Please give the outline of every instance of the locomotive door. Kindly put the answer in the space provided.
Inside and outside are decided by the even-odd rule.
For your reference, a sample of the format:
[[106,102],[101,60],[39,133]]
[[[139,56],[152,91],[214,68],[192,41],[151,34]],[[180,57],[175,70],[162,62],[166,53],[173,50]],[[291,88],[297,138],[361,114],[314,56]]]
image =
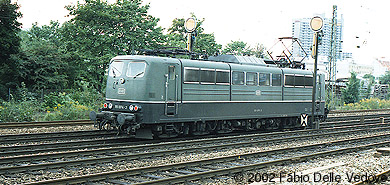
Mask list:
[[166,83],[165,85],[166,89],[165,104],[165,115],[169,116],[173,116],[177,113],[178,87],[178,74],[176,66],[172,64],[170,64],[169,66],[168,64],[167,74],[165,74],[166,79]]

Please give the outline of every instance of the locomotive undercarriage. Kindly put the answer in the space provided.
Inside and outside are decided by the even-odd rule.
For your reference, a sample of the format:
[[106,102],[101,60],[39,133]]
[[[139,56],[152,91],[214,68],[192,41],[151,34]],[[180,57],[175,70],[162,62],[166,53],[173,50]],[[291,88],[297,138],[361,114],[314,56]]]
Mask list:
[[142,118],[142,114],[130,113],[122,113],[106,111],[103,111],[99,113],[92,111],[89,116],[90,116],[90,119],[94,121],[94,126],[98,128],[100,130],[116,130],[118,131],[118,135],[121,133],[125,133],[129,135],[136,135],[139,130],[143,131],[144,129],[141,128],[141,124],[139,122]]
[[184,136],[195,135],[202,135],[217,134],[230,133],[236,131],[269,131],[273,130],[296,129],[304,129],[299,118],[267,118],[265,119],[256,119],[234,120],[203,121],[180,123],[165,123],[150,125],[149,128],[151,129],[154,138],[168,138]]
[[[202,135],[217,134],[230,133],[236,131],[265,131],[291,129],[301,129],[306,127],[302,125],[301,118],[297,117],[277,118],[246,119],[234,120],[224,120],[202,121],[191,122],[173,123],[141,124],[137,121],[141,118],[140,114],[122,113],[118,113],[106,111],[99,113],[91,112],[90,116],[93,121],[94,119],[95,126],[101,130],[114,130],[118,131],[118,134],[123,133],[139,138],[149,139],[158,138],[169,138],[193,135]],[[310,129],[311,125],[310,124],[305,126]]]

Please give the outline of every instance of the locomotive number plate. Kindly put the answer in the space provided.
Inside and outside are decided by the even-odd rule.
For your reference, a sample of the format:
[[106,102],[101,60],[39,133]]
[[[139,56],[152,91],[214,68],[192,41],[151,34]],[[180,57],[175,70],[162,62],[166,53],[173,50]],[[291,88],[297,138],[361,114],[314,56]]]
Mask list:
[[118,88],[118,94],[125,94],[125,88]]
[[129,106],[119,105],[115,105],[115,107],[114,105],[115,109],[126,109],[127,111],[128,107]]

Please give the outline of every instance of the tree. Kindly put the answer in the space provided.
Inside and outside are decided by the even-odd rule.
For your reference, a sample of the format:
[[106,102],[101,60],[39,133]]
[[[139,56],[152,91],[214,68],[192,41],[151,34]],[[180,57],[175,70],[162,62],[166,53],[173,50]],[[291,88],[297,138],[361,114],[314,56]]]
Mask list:
[[265,52],[266,50],[266,49],[264,45],[259,43],[258,42],[254,48],[252,48],[252,55],[253,55],[258,58],[268,58],[268,54],[267,56]]
[[[214,55],[219,52],[219,51],[222,47],[223,46],[217,43],[216,43],[214,34],[212,33],[210,34],[204,33],[204,28],[203,30],[202,25],[205,20],[204,18],[200,20],[198,19],[197,18],[196,34],[195,41],[193,47],[194,52],[199,53],[204,53],[210,56],[210,55]],[[172,21],[172,25],[168,28],[168,32],[167,39],[165,46],[167,47],[171,47],[186,48],[187,37],[185,28],[184,27],[185,19],[183,18],[176,18]],[[196,16],[193,14],[192,15],[196,20]]]
[[15,86],[18,83],[14,81],[15,75],[16,67],[10,56],[19,52],[20,40],[18,33],[20,30],[21,23],[16,20],[23,15],[18,11],[19,7],[16,3],[11,4],[11,0],[1,0],[0,3],[0,64],[0,94],[3,98],[9,87]]
[[223,49],[222,53],[224,54],[241,55],[251,55],[252,53],[251,48],[248,46],[246,45],[248,44],[242,41],[231,41],[231,42],[227,44],[225,48]]
[[252,48],[242,41],[230,41],[232,42],[228,43],[222,52],[224,54],[241,55],[254,56],[258,58],[267,58],[265,51],[266,49],[263,44],[258,43]]
[[16,55],[15,60],[18,66],[18,74],[19,80],[25,83],[27,88],[40,89],[62,89],[67,88],[68,82],[67,75],[69,72],[67,63],[65,60],[67,54],[62,49],[63,45],[60,40],[61,35],[59,33],[59,22],[51,22],[49,26],[45,25],[41,27],[37,26],[37,24],[33,24],[32,28],[26,31],[21,31],[20,35],[22,39],[21,47],[21,51]]
[[382,84],[390,84],[390,71],[386,71],[386,73],[382,76],[379,78],[379,83]]
[[342,90],[342,96],[345,104],[346,103],[354,103],[358,101],[359,101],[359,96],[360,80],[356,78],[356,73],[352,72],[348,82],[346,88]]
[[147,14],[150,5],[141,6],[141,0],[117,0],[114,4],[110,4],[105,0],[85,0],[85,3],[66,7],[69,11],[69,15],[73,17],[70,21],[64,23],[62,31],[66,45],[66,51],[73,54],[70,65],[79,67],[77,73],[81,81],[87,81],[98,91],[102,92],[104,87],[105,72],[108,66],[109,60],[116,55],[132,54],[136,51],[142,49],[154,49],[163,43],[163,39],[162,28],[157,26],[158,19]]
[[375,77],[371,74],[365,74],[363,77],[364,80],[361,83],[361,87],[362,87],[366,86],[367,88],[362,91],[364,92],[361,92],[363,96],[363,98],[370,98],[371,93],[373,84],[375,83]]

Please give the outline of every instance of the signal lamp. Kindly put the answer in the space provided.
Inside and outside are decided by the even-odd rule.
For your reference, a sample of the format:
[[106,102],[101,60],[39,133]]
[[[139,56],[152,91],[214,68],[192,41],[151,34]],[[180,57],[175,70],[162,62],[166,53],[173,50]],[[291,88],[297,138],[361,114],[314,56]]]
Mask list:
[[109,109],[112,109],[113,105],[112,103],[109,103],[108,106]]
[[103,106],[103,108],[108,108],[108,104],[106,103],[104,103]]
[[138,106],[136,104],[134,107],[134,111],[138,111]]
[[186,31],[191,33],[191,32],[195,31],[196,27],[196,19],[192,17],[190,18],[188,18],[185,22],[185,27]]
[[316,32],[322,29],[323,25],[323,21],[321,17],[315,16],[317,17],[313,17],[310,22],[310,26],[312,30]]

